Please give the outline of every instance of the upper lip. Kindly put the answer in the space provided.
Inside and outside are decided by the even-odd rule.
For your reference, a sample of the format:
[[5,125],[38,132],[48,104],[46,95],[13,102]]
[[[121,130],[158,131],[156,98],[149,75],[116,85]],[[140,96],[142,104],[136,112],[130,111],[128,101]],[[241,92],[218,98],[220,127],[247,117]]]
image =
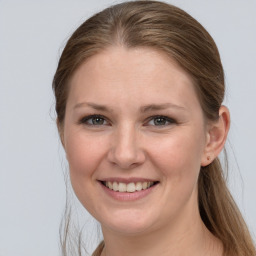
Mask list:
[[134,177],[122,178],[124,177],[109,177],[107,178],[99,179],[99,181],[104,182],[121,182],[126,184],[140,182],[157,182],[158,180],[146,178]]

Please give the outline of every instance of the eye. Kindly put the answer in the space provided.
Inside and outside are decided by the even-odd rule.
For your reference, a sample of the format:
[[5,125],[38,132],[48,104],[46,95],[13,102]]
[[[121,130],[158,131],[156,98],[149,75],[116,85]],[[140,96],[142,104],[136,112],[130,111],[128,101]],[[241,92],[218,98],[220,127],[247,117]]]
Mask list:
[[173,119],[165,116],[156,116],[154,117],[153,117],[149,120],[148,125],[155,126],[165,126],[169,125],[174,124],[177,122]]
[[97,115],[89,115],[91,116],[84,117],[80,122],[80,123],[88,125],[97,126],[107,125],[108,123],[104,117],[105,116]]

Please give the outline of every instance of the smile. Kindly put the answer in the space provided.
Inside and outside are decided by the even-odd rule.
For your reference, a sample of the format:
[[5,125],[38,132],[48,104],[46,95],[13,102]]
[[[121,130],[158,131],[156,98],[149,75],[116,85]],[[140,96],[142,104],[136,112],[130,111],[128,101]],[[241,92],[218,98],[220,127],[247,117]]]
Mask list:
[[126,184],[126,183],[115,181],[102,181],[101,183],[106,187],[113,191],[127,193],[133,193],[139,191],[146,190],[153,186],[157,184],[158,182],[147,181],[139,182],[131,182]]

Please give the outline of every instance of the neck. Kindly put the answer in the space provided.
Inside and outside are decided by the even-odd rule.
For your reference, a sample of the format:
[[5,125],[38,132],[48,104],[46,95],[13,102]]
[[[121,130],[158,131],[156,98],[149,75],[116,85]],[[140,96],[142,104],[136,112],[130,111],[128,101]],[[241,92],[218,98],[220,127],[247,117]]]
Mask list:
[[218,256],[222,255],[222,243],[210,233],[203,223],[198,213],[197,219],[191,217],[190,223],[176,223],[169,226],[146,233],[134,235],[120,234],[106,228],[102,227],[105,244],[105,248],[103,249],[102,256],[119,256],[121,255],[126,256],[130,255],[137,256],[142,255],[153,256],[157,255],[166,256],[184,256],[188,255],[193,256]]

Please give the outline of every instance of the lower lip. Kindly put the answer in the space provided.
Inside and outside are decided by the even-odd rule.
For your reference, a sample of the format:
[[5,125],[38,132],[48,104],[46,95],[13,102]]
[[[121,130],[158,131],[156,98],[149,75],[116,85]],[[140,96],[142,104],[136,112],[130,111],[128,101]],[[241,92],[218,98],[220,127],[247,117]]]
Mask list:
[[116,200],[123,201],[133,201],[141,199],[145,197],[151,193],[155,188],[158,184],[154,185],[147,189],[139,191],[131,192],[120,192],[112,190],[103,185],[101,182],[99,182],[101,186],[106,193],[108,195],[114,199]]

